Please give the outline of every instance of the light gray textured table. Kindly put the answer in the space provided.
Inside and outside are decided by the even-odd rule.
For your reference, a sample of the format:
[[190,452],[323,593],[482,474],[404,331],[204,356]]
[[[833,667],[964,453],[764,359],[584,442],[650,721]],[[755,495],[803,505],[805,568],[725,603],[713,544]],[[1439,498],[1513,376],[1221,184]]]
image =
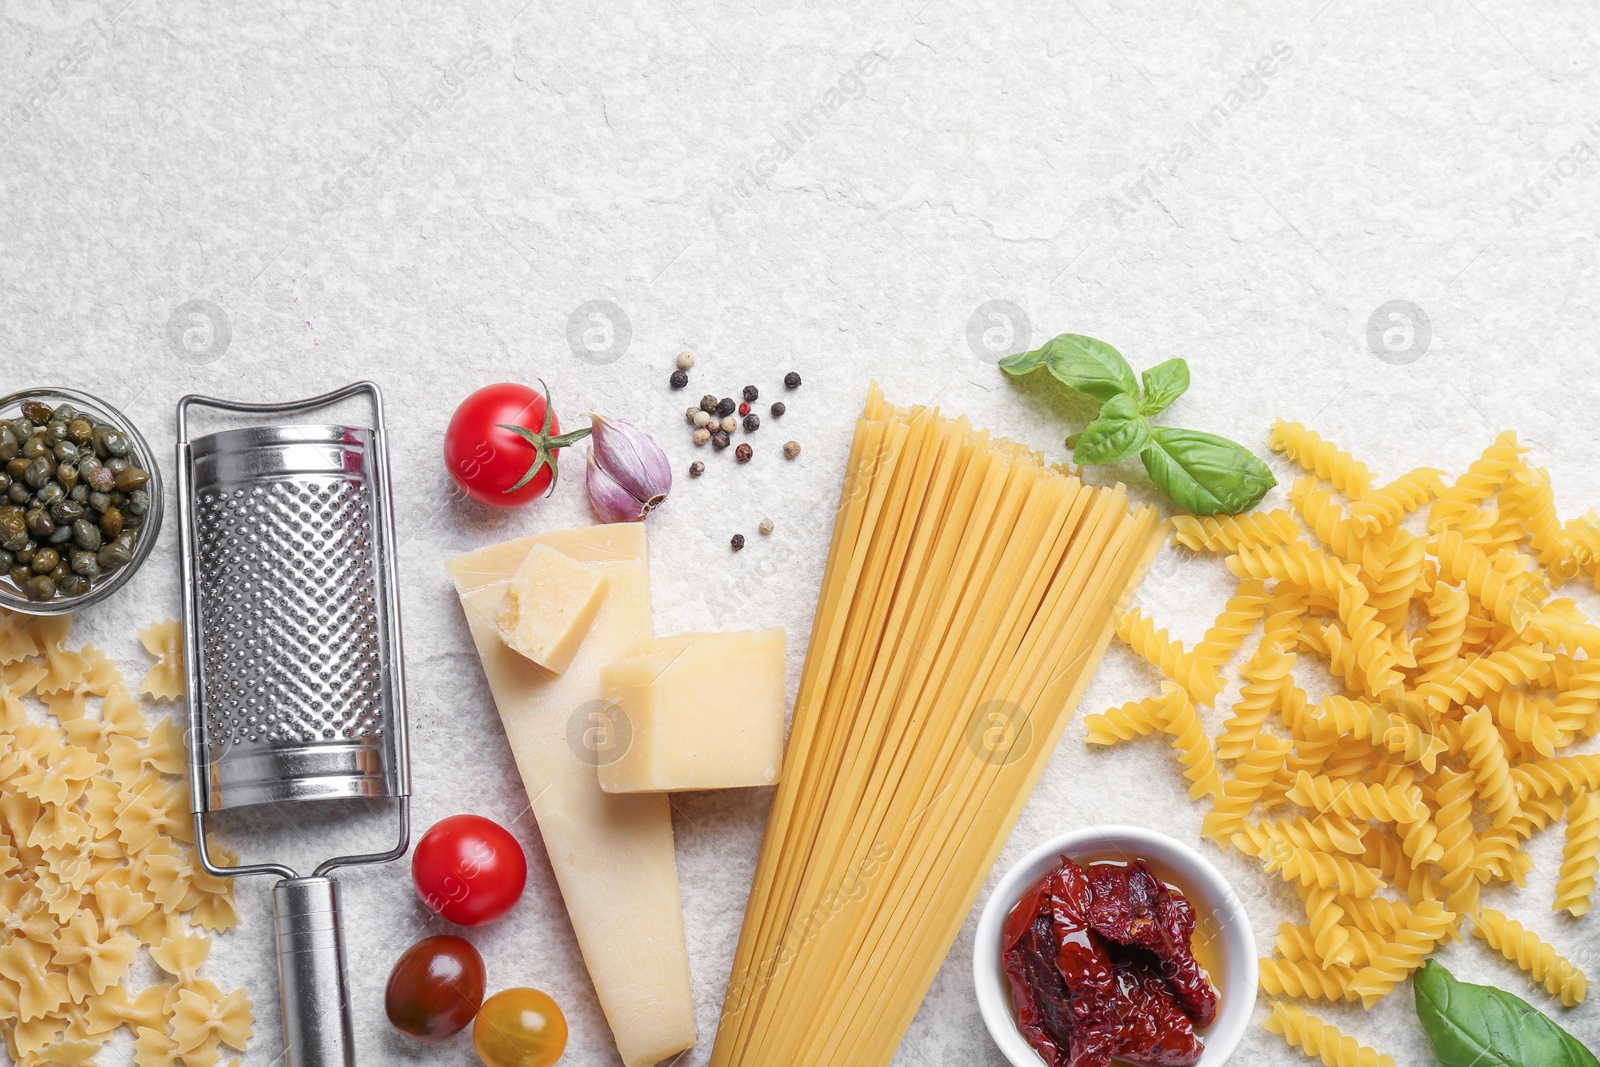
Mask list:
[[[169,456],[174,401],[190,390],[258,401],[302,396],[370,375],[387,390],[392,409],[419,826],[462,810],[510,823],[531,855],[531,886],[514,916],[476,934],[496,986],[536,984],[562,1001],[574,1030],[566,1063],[617,1063],[441,563],[448,555],[519,533],[589,521],[574,462],[554,499],[501,515],[451,501],[438,450],[452,405],[480,383],[544,376],[570,423],[591,408],[645,422],[668,447],[681,481],[652,526],[657,629],[787,626],[796,683],[851,425],[873,377],[899,402],[931,400],[1054,453],[1077,424],[1039,389],[1010,386],[992,366],[999,354],[1071,329],[1107,338],[1140,366],[1183,354],[1196,380],[1170,417],[1261,448],[1274,414],[1303,420],[1353,446],[1383,478],[1428,461],[1458,472],[1499,428],[1516,427],[1553,474],[1564,517],[1600,504],[1592,421],[1600,393],[1591,318],[1600,271],[1594,202],[1600,190],[1599,15],[1579,4],[1482,0],[1455,5],[1335,0],[1231,4],[894,2],[886,5],[530,2],[190,5],[149,0],[0,0],[0,384],[71,383],[121,404]],[[676,798],[678,849],[703,1043],[681,1062],[705,1064],[770,797],[748,791]],[[1118,818],[1196,838],[1201,817],[1160,743],[1088,753],[1079,715],[1001,857],[1003,865],[1058,828]],[[359,1037],[367,1063],[473,1064],[468,1041],[422,1051],[393,1036],[380,1014],[384,975],[407,942],[442,925],[419,916],[403,864],[345,878]],[[970,921],[899,1054],[903,1065],[999,1064],[969,996]],[[760,431],[751,465],[694,451],[681,415],[686,402],[753,382],[771,394],[790,368],[806,376],[781,427]],[[244,927],[216,945],[210,975],[255,993],[259,1028],[246,1063],[267,1066],[280,1054],[266,884],[240,886]],[[126,595],[80,622],[79,633],[142,665],[131,626],[178,611],[172,531]],[[1191,641],[1227,591],[1220,566],[1166,552],[1140,602]],[[1529,890],[1493,897],[1591,965],[1600,959],[1600,927],[1549,915],[1560,830],[1539,836]],[[1403,989],[1371,1013],[1326,1013],[1407,1065],[1429,1062]],[[1293,898],[1239,858],[1209,853],[1251,896],[1263,951]],[[1153,691],[1152,673],[1114,649],[1084,699],[1088,711]],[[1551,1002],[1475,944],[1445,950],[1457,972]],[[1232,1062],[1246,1067],[1287,1062],[1278,1039],[1256,1031]],[[671,356],[688,345],[701,359],[685,394],[665,388]],[[1573,1032],[1600,1043],[1600,1007],[1562,1014]],[[711,468],[697,483],[680,476],[693,457]],[[806,448],[790,465],[777,452],[791,436]],[[730,558],[732,532],[752,543]]]

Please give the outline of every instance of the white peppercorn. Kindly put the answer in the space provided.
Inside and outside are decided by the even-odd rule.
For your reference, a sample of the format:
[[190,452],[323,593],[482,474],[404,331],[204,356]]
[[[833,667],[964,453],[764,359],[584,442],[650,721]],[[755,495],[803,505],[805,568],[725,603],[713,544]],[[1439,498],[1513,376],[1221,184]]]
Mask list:
[[770,535],[774,528],[774,524],[772,520],[768,519],[763,519],[759,524],[758,528],[760,533],[764,535]]
[[722,431],[731,434],[738,428],[738,420],[736,416],[730,414],[726,416],[721,420],[720,427]]
[[710,440],[712,435],[711,430],[707,427],[702,426],[696,429],[693,434],[693,443],[698,446],[703,446]]
[[691,421],[698,428],[710,426],[714,420],[714,416],[706,411],[697,409]]
[[792,460],[798,456],[801,451],[801,447],[797,441],[790,440],[783,447],[783,453],[786,459]]
[[683,350],[677,356],[675,362],[677,367],[682,370],[686,371],[692,368],[695,363],[695,358],[693,353],[688,350]]

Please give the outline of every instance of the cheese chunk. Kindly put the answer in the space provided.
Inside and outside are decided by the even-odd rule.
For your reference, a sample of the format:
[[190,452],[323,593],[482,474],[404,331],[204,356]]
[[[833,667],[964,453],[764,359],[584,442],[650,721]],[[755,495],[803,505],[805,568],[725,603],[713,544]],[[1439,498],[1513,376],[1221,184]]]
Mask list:
[[649,641],[601,672],[603,696],[622,710],[619,755],[599,765],[600,787],[613,794],[772,785],[777,782],[782,761],[785,691],[785,632],[779,628],[759,631],[722,633],[688,633]]
[[546,544],[535,544],[512,578],[495,618],[502,637],[514,650],[557,675],[567,669],[596,616],[607,583],[601,570],[584,564]]
[[[696,1044],[696,1031],[669,802],[664,795],[611,795],[598,788],[594,754],[584,747],[605,707],[599,682],[601,669],[652,637],[646,538],[643,523],[620,523],[534,536],[477,550],[448,563],[581,950],[625,1067],[650,1067]],[[507,584],[535,545],[546,545],[603,574],[608,586],[587,636],[565,673],[553,675],[510,649],[501,639],[494,618]]]

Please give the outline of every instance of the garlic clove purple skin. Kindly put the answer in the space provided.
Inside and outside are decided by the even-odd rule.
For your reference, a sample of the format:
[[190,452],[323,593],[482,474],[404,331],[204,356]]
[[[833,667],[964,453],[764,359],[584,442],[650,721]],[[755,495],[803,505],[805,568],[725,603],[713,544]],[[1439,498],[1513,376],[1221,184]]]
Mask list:
[[592,430],[587,483],[596,512],[606,521],[638,521],[666,499],[672,483],[670,464],[665,453],[648,432],[628,421],[591,413]]
[[638,500],[598,465],[593,450],[588,453],[586,476],[586,487],[592,507],[601,520],[606,523],[640,521],[647,513]]

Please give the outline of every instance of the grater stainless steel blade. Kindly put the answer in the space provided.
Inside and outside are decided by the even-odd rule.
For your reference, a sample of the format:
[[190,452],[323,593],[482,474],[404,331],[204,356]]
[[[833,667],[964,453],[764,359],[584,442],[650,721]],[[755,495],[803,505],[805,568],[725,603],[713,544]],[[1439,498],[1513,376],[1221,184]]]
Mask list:
[[[274,890],[287,1067],[354,1067],[354,1044],[333,869],[400,858],[409,844],[409,774],[394,531],[381,393],[373,383],[360,382],[321,396],[286,404],[247,404],[188,395],[178,404],[178,483],[191,796],[199,861],[213,875],[275,874],[281,879]],[[399,842],[387,852],[334,857],[321,863],[308,878],[280,862],[217,867],[206,850],[206,814],[243,806],[345,798],[397,800]],[[256,417],[297,417],[364,393],[372,401],[373,427],[266,423],[189,439],[190,409],[208,407]]]

